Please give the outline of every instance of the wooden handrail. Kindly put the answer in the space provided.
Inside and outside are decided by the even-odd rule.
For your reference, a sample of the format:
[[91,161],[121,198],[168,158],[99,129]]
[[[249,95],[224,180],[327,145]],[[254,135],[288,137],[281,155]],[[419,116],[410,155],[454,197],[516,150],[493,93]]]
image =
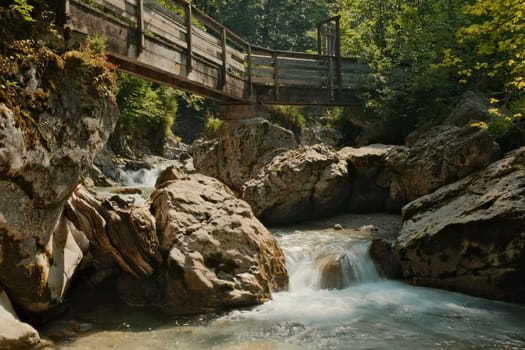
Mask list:
[[[209,97],[226,101],[251,102],[305,104],[328,103],[336,105],[342,102],[367,72],[366,65],[357,64],[357,59],[340,57],[340,45],[333,45],[329,53],[302,53],[271,49],[252,45],[200,10],[194,7],[186,0],[171,0],[176,8],[164,7],[154,0],[56,0],[62,3],[62,10],[57,11],[57,16],[65,17],[67,3],[71,1],[72,11],[70,29],[88,35],[102,34],[108,37],[108,56],[122,70],[154,81],[172,84],[176,81],[178,87]],[[331,36],[340,40],[337,23],[330,25]],[[338,21],[337,16],[331,21]]]

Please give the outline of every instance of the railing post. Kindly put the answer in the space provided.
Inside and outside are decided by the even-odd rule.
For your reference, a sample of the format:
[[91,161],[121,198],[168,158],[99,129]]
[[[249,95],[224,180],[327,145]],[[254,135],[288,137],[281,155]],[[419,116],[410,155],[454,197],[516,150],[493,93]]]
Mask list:
[[221,32],[222,52],[222,70],[221,68],[222,74],[222,88],[224,89],[226,85],[227,81],[227,34],[226,30],[223,26]]
[[278,57],[277,52],[273,52],[272,55],[274,67],[274,91],[276,102],[280,100],[279,76]]
[[186,3],[185,11],[186,27],[186,32],[187,54],[187,73],[189,74],[193,70],[192,57],[193,56],[192,49],[192,7],[190,3]]
[[336,46],[335,51],[336,49],[337,69],[337,83],[339,87],[339,92],[342,92],[342,78],[341,47],[341,42],[340,21],[340,16],[336,16],[338,17],[335,17],[336,25]]
[[247,76],[248,82],[248,90],[249,88],[248,97],[251,102],[252,100],[253,87],[252,78],[252,54],[251,47],[249,44],[247,47],[247,72],[248,78]]
[[137,50],[137,56],[138,56],[143,52],[145,44],[145,38],[144,17],[144,0],[138,0],[137,3],[137,29],[138,35]]
[[322,28],[322,24],[320,23],[318,23],[317,26],[317,35],[318,51],[318,55],[321,56],[322,56],[323,52],[322,47],[322,36],[321,32]]
[[56,4],[55,10],[56,14],[56,21],[57,26],[62,27],[68,23],[68,21],[70,14],[70,7],[69,0],[58,0],[54,3]]

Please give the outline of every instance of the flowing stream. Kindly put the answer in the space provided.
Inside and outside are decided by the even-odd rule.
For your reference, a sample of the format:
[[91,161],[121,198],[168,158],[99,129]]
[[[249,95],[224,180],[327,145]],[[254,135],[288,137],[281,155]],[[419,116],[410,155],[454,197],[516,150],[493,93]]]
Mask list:
[[[272,230],[284,251],[290,278],[290,287],[288,292],[274,293],[272,301],[256,307],[219,314],[184,317],[168,317],[156,311],[129,309],[114,300],[101,299],[85,307],[72,310],[68,316],[81,324],[88,323],[94,327],[78,338],[58,343],[56,349],[159,349],[229,349],[262,350],[287,349],[525,349],[525,306],[482,299],[440,290],[411,286],[403,282],[387,280],[380,277],[367,253],[371,238],[380,236],[392,238],[399,218],[386,215],[348,215],[331,221],[311,223],[299,226]],[[343,289],[326,288],[325,274],[320,271],[324,260],[331,257],[340,262],[342,271],[334,285]],[[348,229],[338,231],[331,229],[333,222],[343,222]]]

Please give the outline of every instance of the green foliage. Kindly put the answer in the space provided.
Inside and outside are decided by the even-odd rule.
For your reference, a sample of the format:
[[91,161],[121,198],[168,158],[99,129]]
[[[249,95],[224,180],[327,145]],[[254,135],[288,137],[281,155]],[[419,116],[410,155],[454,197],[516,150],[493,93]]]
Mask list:
[[461,10],[464,1],[460,0],[413,1],[383,0],[341,0],[342,32],[342,49],[344,54],[356,57],[370,65],[372,70],[371,92],[361,96],[367,107],[375,112],[380,119],[373,141],[399,143],[420,123],[446,115],[446,107],[452,104],[451,100],[462,90],[439,65],[443,58],[443,50],[448,47],[453,40],[456,30],[460,28],[465,20]]
[[124,74],[119,74],[119,92],[117,96],[117,100],[120,110],[120,119],[117,128],[122,133],[128,135],[138,143],[145,144],[154,152],[160,151],[166,135],[171,132],[171,128],[175,120],[178,105],[177,100],[180,93],[176,90],[165,86],[158,86],[150,82]]
[[100,56],[104,56],[106,48],[107,48],[106,39],[97,33],[95,36],[88,36],[86,40],[86,50],[90,50],[93,54]]
[[297,139],[301,134],[304,127],[306,123],[306,119],[302,111],[302,107],[296,106],[272,106],[268,108],[270,115],[269,120],[273,123],[282,126],[282,127],[292,131],[296,135]]
[[35,7],[29,4],[28,4],[27,0],[14,0],[15,5],[12,5],[12,8],[16,10],[22,17],[25,21],[29,22],[33,22],[34,20],[32,16],[32,12],[34,8]]
[[335,9],[337,0],[320,1],[314,0],[232,0],[228,1],[220,0],[193,0],[193,4],[204,11],[234,32],[253,44],[276,49],[299,51],[313,50],[317,45],[313,35],[307,34],[315,30],[317,22],[330,16]]
[[[449,68],[455,73],[459,83],[485,92],[494,97],[491,101],[495,107],[492,111],[493,117],[488,124],[488,129],[495,138],[503,143],[508,144],[507,139],[516,138],[512,144],[520,145],[519,140],[523,145],[523,124],[522,117],[525,113],[525,2],[521,0],[505,0],[499,1],[477,0],[463,8],[465,15],[469,18],[469,23],[458,30],[456,37],[457,45],[445,51],[445,56],[441,64],[442,67]],[[502,113],[501,110],[507,110],[509,113]]]
[[214,138],[217,132],[222,126],[224,124],[223,120],[220,119],[216,117],[209,115],[206,121],[205,128],[206,137],[210,138]]

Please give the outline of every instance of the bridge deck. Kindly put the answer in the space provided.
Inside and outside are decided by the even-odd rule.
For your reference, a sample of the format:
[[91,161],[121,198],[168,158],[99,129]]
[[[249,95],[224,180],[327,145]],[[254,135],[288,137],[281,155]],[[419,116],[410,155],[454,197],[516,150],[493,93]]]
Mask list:
[[92,36],[98,35],[106,39],[108,57],[121,70],[154,81],[172,86],[226,103],[246,104],[251,103],[315,105],[351,105],[356,103],[355,95],[359,81],[367,77],[368,67],[347,58],[270,50],[251,45],[184,0],[174,0],[172,9],[168,10],[153,0],[61,0],[58,17],[71,32]]

